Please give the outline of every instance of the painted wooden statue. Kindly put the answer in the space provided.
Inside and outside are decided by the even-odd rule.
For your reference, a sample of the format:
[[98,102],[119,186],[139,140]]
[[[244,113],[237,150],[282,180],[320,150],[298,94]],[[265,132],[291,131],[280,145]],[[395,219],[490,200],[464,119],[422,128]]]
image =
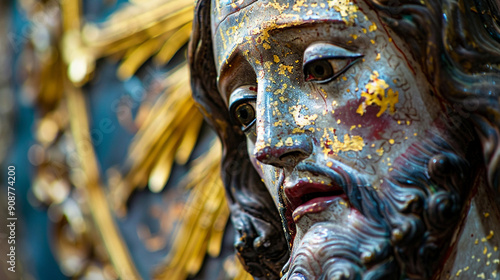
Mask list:
[[[251,278],[236,261],[232,244],[234,231],[236,252],[245,269],[257,279],[305,280],[342,279],[467,279],[500,279],[500,219],[498,190],[500,182],[500,0],[203,0],[193,1],[177,0],[60,1],[56,0],[0,1],[0,53],[0,132],[0,168],[16,165],[19,224],[16,243],[19,272],[0,271],[0,279],[84,279],[247,280]],[[196,104],[219,135],[223,150],[197,110]],[[188,64],[184,54],[189,41]]]
[[352,1],[202,0],[197,2],[189,58],[194,96],[209,123],[215,128],[223,144],[222,176],[237,234],[235,244],[240,260],[256,279],[320,280],[325,279],[498,279],[500,228],[500,214],[497,203],[500,174],[500,6],[498,1],[401,0],[389,1],[366,0]]

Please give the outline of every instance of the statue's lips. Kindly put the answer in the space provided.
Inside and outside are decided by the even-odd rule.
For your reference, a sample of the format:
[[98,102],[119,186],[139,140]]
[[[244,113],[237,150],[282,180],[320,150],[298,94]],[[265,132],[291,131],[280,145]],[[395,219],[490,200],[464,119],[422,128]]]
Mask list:
[[310,200],[296,208],[293,212],[292,216],[295,223],[297,223],[305,214],[314,213],[318,213],[323,211],[327,209],[332,203],[336,203],[336,200],[341,199],[347,202],[347,195],[342,192],[337,195],[330,196],[324,197],[318,197]]
[[[309,213],[321,212],[327,208],[330,202],[338,197],[344,196],[347,201],[347,197],[341,187],[331,182],[331,180],[323,177],[318,180],[315,178],[308,177],[299,179],[292,187],[285,187],[285,194],[287,198],[289,210],[294,213],[292,215],[294,222],[297,222],[304,214]],[[321,183],[317,183],[313,181],[321,181]]]
[[331,205],[330,202],[335,199],[344,201],[350,205],[348,197],[345,190],[350,182],[343,179],[349,176],[340,163],[336,163],[334,166],[328,167],[317,162],[303,161],[296,166],[290,173],[284,172],[281,183],[282,196],[285,207],[284,216],[292,244],[297,231],[296,224],[303,215],[309,213],[318,213],[323,211]]

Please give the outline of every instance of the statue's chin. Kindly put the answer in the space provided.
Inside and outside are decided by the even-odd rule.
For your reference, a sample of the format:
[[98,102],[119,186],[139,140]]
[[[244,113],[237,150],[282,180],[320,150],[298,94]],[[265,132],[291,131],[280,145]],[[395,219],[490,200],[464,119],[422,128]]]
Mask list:
[[333,200],[324,211],[305,214],[296,221],[297,231],[288,270],[282,279],[298,280],[345,279],[398,279],[398,268],[396,262],[392,256],[392,248],[389,241],[389,235],[384,229],[369,221],[357,210],[349,206],[348,201],[343,198]]

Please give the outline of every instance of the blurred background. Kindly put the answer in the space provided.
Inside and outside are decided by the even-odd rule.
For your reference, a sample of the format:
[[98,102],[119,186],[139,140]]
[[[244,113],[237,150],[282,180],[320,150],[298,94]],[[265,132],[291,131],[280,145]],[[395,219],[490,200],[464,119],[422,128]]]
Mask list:
[[1,0],[0,5],[0,158],[1,167],[0,220],[7,222],[7,168],[14,165],[16,172],[15,192],[16,240],[16,273],[7,270],[7,226],[0,226],[1,279],[251,279],[242,269],[234,255],[232,229],[228,219],[229,214],[219,176],[220,146],[214,134],[206,125],[191,98],[188,70],[186,66],[186,46],[190,35],[194,2],[182,0]]

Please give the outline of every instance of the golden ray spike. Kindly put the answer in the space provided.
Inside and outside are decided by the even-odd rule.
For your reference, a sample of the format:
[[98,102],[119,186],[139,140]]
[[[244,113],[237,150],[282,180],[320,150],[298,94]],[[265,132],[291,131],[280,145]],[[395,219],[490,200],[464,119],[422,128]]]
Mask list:
[[170,175],[174,160],[172,156],[171,151],[168,151],[163,158],[160,158],[158,163],[154,166],[150,174],[148,181],[148,186],[151,192],[158,193],[162,191],[167,182]]
[[[201,115],[197,112],[192,99],[189,94],[190,92],[186,82],[179,84],[173,84],[173,87],[178,87],[173,92],[167,93],[158,100],[151,110],[151,112],[138,132],[133,143],[130,147],[127,161],[130,165],[128,172],[121,184],[115,185],[112,189],[114,205],[122,214],[125,209],[123,207],[130,194],[135,188],[144,186],[151,174],[151,172],[158,160],[161,160],[159,156],[162,152],[165,158],[165,150],[169,150],[173,157],[183,143],[176,140],[179,135],[183,136],[182,141],[192,147],[186,152],[186,156],[190,154],[193,145],[196,139],[190,139],[186,138],[198,133],[200,127],[187,125],[201,121]],[[162,171],[167,176],[156,176],[162,172],[158,171],[153,178],[159,178],[153,187],[154,190],[159,190],[163,187],[162,183],[168,180],[169,171],[166,173]],[[184,66],[180,71],[176,71],[172,77],[176,78],[177,74],[185,71]],[[181,133],[184,128],[189,128],[185,134]],[[172,163],[164,161],[164,164],[170,165]],[[158,122],[157,119],[162,119],[162,122]],[[163,167],[157,170],[165,170]]]
[[190,125],[190,129],[186,131],[181,143],[178,147],[175,156],[175,162],[180,165],[186,164],[193,150],[198,139],[198,135],[202,126],[203,122],[203,117],[199,111],[195,110],[193,112],[193,120]]
[[181,47],[187,43],[190,37],[192,26],[192,22],[188,22],[187,24],[178,29],[175,33],[171,35],[169,39],[164,42],[163,47],[159,51],[155,57],[154,60],[157,64],[161,65],[163,64],[167,64],[175,54]]
[[[86,110],[86,103],[81,90],[75,87],[67,80],[63,83],[66,90],[67,107],[70,113],[70,126],[73,138],[75,143],[80,165],[85,175],[79,180],[75,182],[75,186],[81,189],[86,196],[86,201],[91,214],[92,219],[98,231],[103,244],[107,251],[109,258],[120,278],[125,279],[141,279],[130,256],[127,247],[124,242],[116,225],[110,210],[104,190],[100,183],[98,164],[92,144],[90,136],[88,118]],[[70,32],[80,29],[81,22],[80,17],[80,1],[62,1],[61,4],[63,24],[63,32]]]
[[174,161],[175,153],[178,147],[182,140],[183,135],[187,129],[187,126],[184,126],[176,129],[176,130],[169,139],[166,143],[167,144],[162,150],[159,154],[160,156],[156,163],[152,168],[149,178],[149,189],[153,192],[160,192],[166,184],[170,175],[170,172]]
[[60,1],[60,4],[62,12],[63,18],[62,16],[63,22],[63,30],[67,31],[72,30],[80,30],[81,28],[81,4],[80,0],[76,0],[72,1]]
[[167,20],[160,21],[158,25],[154,25],[147,29],[146,33],[152,38],[154,38],[165,32],[173,31],[181,27],[188,22],[192,21],[192,14],[194,11],[194,7],[190,6],[182,9],[177,12],[171,14],[171,18]]
[[150,123],[146,123],[138,132],[138,140],[133,142],[130,149],[130,156],[133,158],[137,158],[141,156],[145,150],[152,149],[156,143],[150,140],[162,135],[168,138],[180,124],[188,124],[185,119],[180,117],[189,116],[189,110],[192,110],[194,106],[194,102],[187,96],[181,98],[173,97],[177,92],[172,92],[172,98],[167,99],[161,111],[156,113],[153,108],[152,115],[156,115],[162,122],[157,121]]
[[[139,135],[137,142],[132,143],[129,154],[129,158],[133,161],[143,158],[143,160],[149,160],[145,157],[153,151],[157,153],[158,148],[161,148],[162,144],[167,142],[174,133],[180,124],[187,124],[184,118],[189,117],[189,109],[193,108],[192,101],[186,99],[179,102],[175,102],[175,105],[183,107],[174,111],[174,107],[169,113],[159,114],[159,117],[162,116],[162,122],[156,122],[144,127],[144,130],[151,133],[141,133],[141,129],[138,133]],[[143,135],[145,137],[139,137]]]
[[[135,158],[139,157],[143,152],[145,150],[149,149],[153,144],[151,135],[163,134],[165,127],[175,127],[175,124],[182,120],[177,117],[176,114],[187,110],[190,106],[194,105],[194,102],[190,96],[190,91],[180,88],[182,89],[175,89],[169,90],[162,96],[157,101],[151,110],[151,112],[139,130],[136,134],[134,142],[130,145],[129,152],[130,157]],[[161,118],[162,122],[157,121]]]
[[212,193],[208,194],[204,207],[200,216],[200,221],[198,222],[198,226],[196,230],[201,236],[199,237],[204,241],[200,242],[194,242],[193,251],[194,253],[187,263],[186,266],[187,270],[190,275],[194,275],[199,271],[201,267],[208,248],[209,243],[209,239],[213,225],[216,219],[218,213],[224,202],[225,204],[224,197],[223,188],[217,188],[218,186],[214,181],[214,186],[215,188]]
[[193,161],[192,166],[189,172],[190,175],[185,178],[179,185],[185,185],[187,189],[193,188],[197,186],[205,181],[204,174],[209,174],[217,176],[220,176],[221,145],[219,141],[215,141],[210,144],[210,149],[201,156]]
[[[178,115],[179,120],[176,120],[174,126],[168,127],[164,134],[160,134],[158,140],[147,150],[143,151],[144,153],[137,158],[133,158],[132,167],[129,172],[131,176],[127,176],[131,181],[133,185],[138,185],[138,183],[142,181],[140,177],[133,175],[139,175],[143,171],[149,173],[154,163],[158,157],[162,150],[168,149],[171,154],[172,152],[172,159],[175,152],[175,149],[178,144],[178,140],[180,136],[180,134],[176,132],[182,127],[179,124],[181,121],[189,123],[191,119],[187,110],[184,112],[180,112]],[[194,109],[194,107],[188,107],[188,108]]]
[[90,138],[88,120],[86,109],[86,103],[82,93],[80,90],[71,86],[68,80],[66,95],[68,104],[68,108],[71,113],[70,120],[71,129],[76,146],[80,164],[85,174],[83,178],[75,182],[75,186],[81,189],[86,195],[87,206],[90,210],[92,218],[112,263],[121,279],[141,279],[129,254],[128,249],[123,240],[118,230],[109,208],[106,196],[103,191],[104,188],[100,185],[99,173],[96,159]]
[[[69,66],[68,71],[70,79],[76,84],[80,86],[87,82],[90,74],[94,71],[96,60],[103,57],[112,56],[122,57],[126,53],[130,54],[119,69],[118,76],[125,79],[131,76],[147,59],[156,54],[172,34],[180,35],[176,31],[184,28],[186,24],[191,23],[194,10],[194,4],[180,0],[167,1],[162,0],[140,5],[133,4],[114,13],[107,21],[100,25],[88,23],[80,30],[81,20],[69,20],[63,24],[69,28],[65,33],[62,41],[63,49],[63,57]],[[81,9],[71,1],[63,1],[65,10],[70,18]],[[138,50],[130,55],[133,49]],[[175,46],[177,50],[181,46]]]
[[[221,228],[224,228],[227,221],[228,213],[221,180],[219,176],[220,145],[213,145],[213,148],[203,156],[197,160],[183,182],[190,184],[185,187],[191,188],[191,193],[185,207],[186,212],[182,219],[179,223],[179,227],[175,233],[173,241],[174,246],[166,259],[166,264],[156,276],[156,279],[170,279],[171,274],[178,275],[184,274],[189,275],[193,275],[197,273],[201,267],[204,257],[207,252],[210,242],[216,244],[221,242],[222,235],[217,235]],[[218,156],[211,156],[218,153]],[[195,186],[191,185],[195,182]]]
[[[229,208],[226,203],[224,193],[222,193],[221,204],[222,202],[221,208],[213,224],[211,233],[207,249],[207,252],[210,256],[215,257],[219,256],[221,249],[222,242],[228,218],[230,213]],[[223,182],[219,181],[220,185],[218,188],[223,189],[222,183]]]
[[174,69],[168,72],[167,78],[163,80],[161,86],[165,86],[166,90],[164,95],[160,96],[160,100],[158,100],[153,107],[152,114],[149,115],[145,122],[146,123],[153,123],[158,120],[154,118],[159,114],[157,113],[167,110],[168,112],[168,108],[162,105],[155,105],[159,102],[167,103],[167,101],[161,99],[171,99],[170,104],[176,100],[183,100],[187,98],[191,100],[191,89],[189,83],[189,70],[185,62]]
[[37,98],[37,102],[41,103],[42,106],[47,109],[53,109],[56,105],[63,97],[63,81],[62,77],[64,76],[64,66],[63,62],[60,57],[56,54],[51,54],[47,57],[42,58],[42,64],[40,72],[40,84],[38,89],[39,91]]
[[144,62],[145,62],[153,55],[154,55],[163,44],[163,40],[167,39],[169,35],[168,33],[156,39],[147,40],[136,48],[132,48],[132,52],[126,56],[124,60],[121,63],[117,71],[118,77],[122,80],[126,80],[133,76],[134,74]]
[[[185,213],[182,218],[180,224],[181,225],[176,231],[174,240],[175,240],[173,247],[167,257],[168,261],[172,266],[163,268],[163,271],[158,274],[159,279],[169,279],[169,274],[178,270],[182,270],[184,274],[187,272],[185,264],[192,253],[189,247],[194,242],[201,241],[195,237],[198,232],[194,230],[198,221],[198,219],[203,208],[198,203],[202,201],[203,195],[203,190],[201,189],[193,189],[185,206]],[[206,187],[211,188],[210,183]]]
[[189,1],[177,0],[163,0],[159,1],[151,1],[146,5],[132,5],[126,6],[122,9],[112,14],[109,18],[103,25],[104,28],[100,35],[110,41],[114,41],[118,38],[126,38],[131,33],[136,33],[139,31],[146,30],[156,23],[169,20],[173,14],[187,7],[194,7],[194,3],[190,3]]
[[82,38],[85,45],[91,49],[98,50],[98,57],[106,56],[129,48],[146,40],[160,36],[171,31],[173,31],[191,21],[194,7],[191,3],[186,4],[186,1],[181,0],[177,1],[169,1],[161,5],[157,8],[145,11],[137,15],[129,15],[127,19],[121,20],[116,15],[100,27],[93,25],[87,25],[83,30]]

